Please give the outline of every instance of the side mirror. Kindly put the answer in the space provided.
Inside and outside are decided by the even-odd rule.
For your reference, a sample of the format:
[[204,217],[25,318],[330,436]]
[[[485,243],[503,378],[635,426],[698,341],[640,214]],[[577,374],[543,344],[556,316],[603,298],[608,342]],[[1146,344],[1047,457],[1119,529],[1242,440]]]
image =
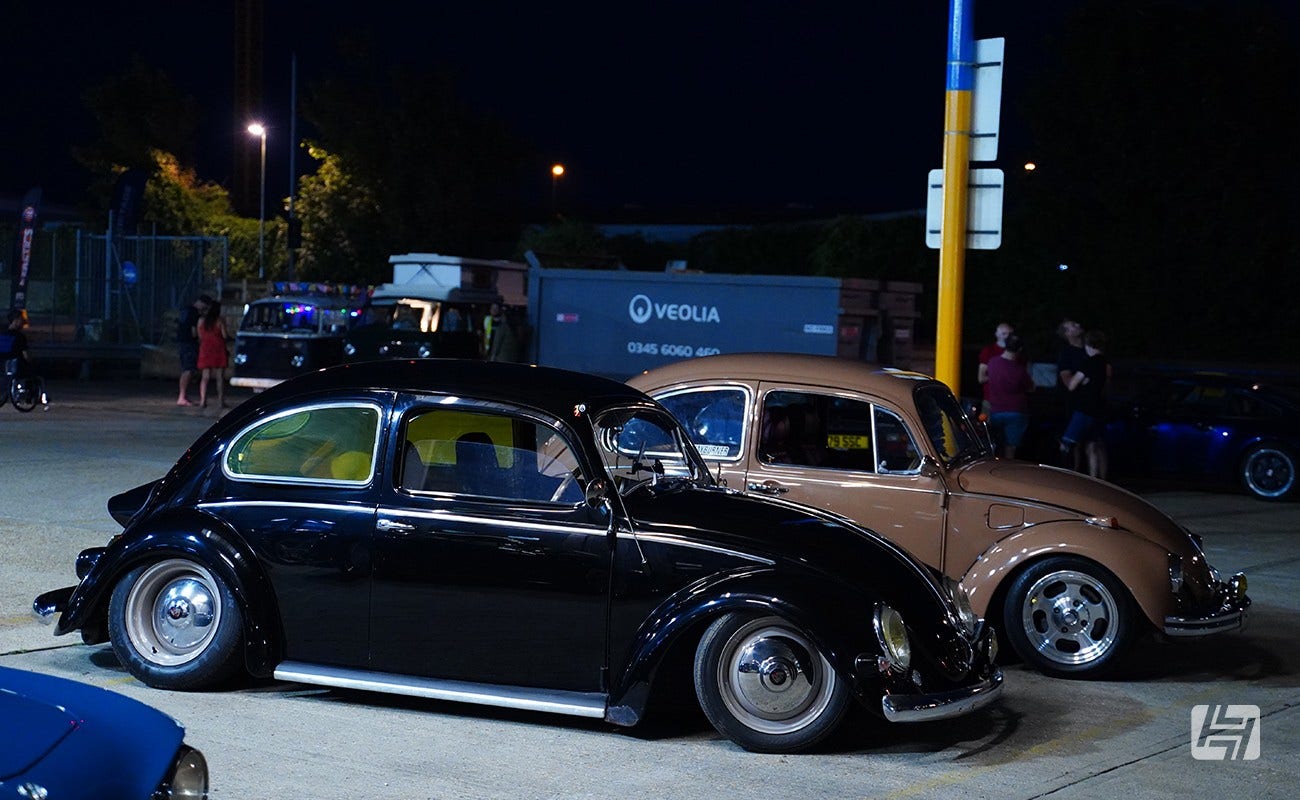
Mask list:
[[942,468],[933,456],[927,455],[922,457],[920,468],[920,474],[925,477],[930,478],[937,478],[941,476],[942,472]]
[[597,508],[606,503],[608,499],[608,482],[602,479],[596,479],[588,483],[584,494],[584,498],[587,505],[593,508]]

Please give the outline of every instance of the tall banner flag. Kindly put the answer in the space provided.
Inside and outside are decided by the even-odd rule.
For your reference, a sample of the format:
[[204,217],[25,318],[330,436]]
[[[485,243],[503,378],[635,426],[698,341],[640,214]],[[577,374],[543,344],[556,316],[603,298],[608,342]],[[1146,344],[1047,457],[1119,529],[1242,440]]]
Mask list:
[[35,187],[27,192],[22,201],[20,209],[17,264],[18,268],[12,283],[10,309],[26,310],[26,293],[31,261],[31,254],[41,195],[41,187]]
[[125,233],[133,232],[140,217],[143,206],[144,192],[148,176],[142,169],[132,168],[120,174],[115,184],[112,201],[113,217],[113,240],[117,240]]

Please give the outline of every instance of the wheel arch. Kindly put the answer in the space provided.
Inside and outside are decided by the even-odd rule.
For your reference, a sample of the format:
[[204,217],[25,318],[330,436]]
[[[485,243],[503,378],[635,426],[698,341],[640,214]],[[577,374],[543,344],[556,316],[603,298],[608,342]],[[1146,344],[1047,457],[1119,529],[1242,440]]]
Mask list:
[[269,581],[253,553],[237,532],[218,518],[201,512],[185,511],[152,518],[142,527],[132,529],[107,548],[77,588],[58,624],[63,631],[81,628],[83,640],[91,644],[106,641],[108,608],[114,586],[135,567],[171,557],[187,558],[201,563],[227,584],[242,612],[245,665],[251,675],[262,677],[269,676],[282,651],[283,640],[275,594]]
[[[870,634],[873,603],[864,595],[834,592],[828,597],[825,585],[815,586],[811,580],[782,580],[780,588],[772,588],[772,572],[765,568],[724,575],[704,585],[694,584],[668,597],[650,614],[635,635],[626,657],[613,669],[606,718],[610,723],[631,726],[643,716],[655,686],[668,677],[660,673],[660,667],[682,663],[693,663],[694,652],[707,627],[726,613],[738,612],[771,614],[785,619],[805,632],[859,699],[865,694],[855,677],[854,658],[866,648],[879,648]],[[859,631],[845,621],[852,616],[844,612],[849,602],[863,606]]]
[[[1071,522],[1033,526],[997,542],[979,556],[962,578],[976,613],[985,618],[1001,613],[1010,587],[1018,576],[1035,564],[1052,557],[1073,556],[1087,560],[1115,577],[1151,627],[1162,629],[1165,618],[1174,611],[1176,601],[1168,579],[1168,554],[1163,548],[1131,532]],[[1105,538],[1125,535],[1122,557],[1116,558],[1117,544]]]

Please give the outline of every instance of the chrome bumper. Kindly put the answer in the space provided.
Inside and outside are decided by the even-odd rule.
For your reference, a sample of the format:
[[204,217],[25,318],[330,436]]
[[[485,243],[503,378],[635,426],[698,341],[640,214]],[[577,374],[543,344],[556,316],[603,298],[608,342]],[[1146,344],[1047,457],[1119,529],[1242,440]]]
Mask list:
[[882,710],[887,721],[894,722],[920,722],[955,717],[974,711],[991,703],[999,697],[1003,689],[1003,672],[996,667],[994,672],[990,677],[975,685],[947,692],[928,694],[887,694],[882,699]]
[[40,594],[33,602],[32,609],[33,616],[41,623],[47,625],[52,624],[56,615],[66,610],[70,599],[76,587],[67,587]]
[[1167,616],[1164,621],[1163,631],[1166,636],[1182,638],[1202,636],[1243,629],[1246,623],[1247,611],[1251,604],[1251,600],[1246,594],[1247,581],[1244,574],[1238,573],[1225,583],[1219,585],[1223,603],[1219,608],[1208,614],[1197,616]]

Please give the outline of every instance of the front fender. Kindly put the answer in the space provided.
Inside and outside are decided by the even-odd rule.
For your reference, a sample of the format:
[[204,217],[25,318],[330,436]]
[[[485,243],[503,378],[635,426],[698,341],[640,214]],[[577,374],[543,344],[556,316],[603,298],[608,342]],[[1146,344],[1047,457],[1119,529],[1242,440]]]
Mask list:
[[1063,521],[1036,525],[1024,529],[995,543],[978,557],[962,579],[976,613],[984,617],[1002,612],[1000,608],[991,608],[992,601],[1013,576],[1037,561],[1052,556],[1073,555],[1093,561],[1113,573],[1123,584],[1148,620],[1158,628],[1162,627],[1166,616],[1174,611],[1176,601],[1168,579],[1168,554],[1165,549],[1145,538],[1123,529],[1104,528],[1079,521]]
[[251,550],[238,534],[218,518],[200,511],[177,509],[162,512],[129,529],[110,543],[75,589],[55,629],[56,636],[81,628],[85,640],[90,643],[105,641],[107,608],[113,588],[131,570],[143,564],[169,557],[186,557],[202,563],[227,584],[243,612],[247,667],[252,675],[269,676],[282,640],[275,596],[268,579]]
[[689,636],[697,639],[706,625],[723,614],[735,611],[772,613],[800,627],[810,637],[838,673],[861,698],[866,693],[855,677],[854,663],[857,656],[868,651],[877,656],[880,647],[871,632],[873,605],[866,595],[829,591],[824,581],[818,585],[808,578],[778,577],[770,567],[753,567],[716,575],[690,585],[673,594],[648,615],[635,636],[620,670],[615,670],[606,713],[607,722],[631,726],[641,718],[656,671],[672,647]]

